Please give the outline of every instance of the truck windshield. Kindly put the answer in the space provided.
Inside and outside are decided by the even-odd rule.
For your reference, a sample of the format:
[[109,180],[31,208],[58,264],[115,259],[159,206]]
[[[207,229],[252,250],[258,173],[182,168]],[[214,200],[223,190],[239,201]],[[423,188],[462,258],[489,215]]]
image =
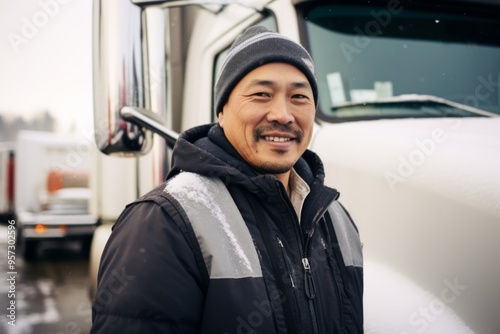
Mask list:
[[500,20],[461,13],[447,14],[413,10],[401,7],[385,8],[327,5],[310,8],[304,13],[307,36],[311,53],[316,63],[320,93],[319,118],[331,122],[388,118],[423,117],[484,117],[492,113],[500,115]]

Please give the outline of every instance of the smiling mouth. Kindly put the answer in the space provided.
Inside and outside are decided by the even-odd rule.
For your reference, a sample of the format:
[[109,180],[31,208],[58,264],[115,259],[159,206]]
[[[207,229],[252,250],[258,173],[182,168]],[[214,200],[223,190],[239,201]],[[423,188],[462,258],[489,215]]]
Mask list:
[[284,137],[270,136],[266,136],[263,138],[267,141],[278,142],[285,142],[293,140],[291,139],[293,138]]
[[294,141],[301,144],[303,135],[300,131],[292,129],[292,127],[287,124],[280,124],[276,122],[271,123],[257,128],[254,133],[254,139],[256,143],[260,140],[264,140],[268,142],[279,143],[286,143]]

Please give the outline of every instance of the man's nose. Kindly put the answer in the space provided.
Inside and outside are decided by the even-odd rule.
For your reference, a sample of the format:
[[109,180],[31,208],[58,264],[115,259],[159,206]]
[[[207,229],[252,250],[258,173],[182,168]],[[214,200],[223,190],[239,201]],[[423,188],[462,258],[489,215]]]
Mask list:
[[281,96],[282,97],[275,96],[274,100],[271,106],[267,116],[269,122],[275,121],[281,124],[287,124],[293,122],[294,118],[291,112],[290,107],[286,98],[287,97]]

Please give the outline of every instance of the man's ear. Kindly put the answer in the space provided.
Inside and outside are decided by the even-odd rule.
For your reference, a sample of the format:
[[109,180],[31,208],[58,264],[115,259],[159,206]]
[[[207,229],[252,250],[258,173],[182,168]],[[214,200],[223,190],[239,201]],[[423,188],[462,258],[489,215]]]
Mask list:
[[224,111],[220,111],[222,112],[219,112],[218,117],[218,122],[220,127],[223,128],[224,118]]

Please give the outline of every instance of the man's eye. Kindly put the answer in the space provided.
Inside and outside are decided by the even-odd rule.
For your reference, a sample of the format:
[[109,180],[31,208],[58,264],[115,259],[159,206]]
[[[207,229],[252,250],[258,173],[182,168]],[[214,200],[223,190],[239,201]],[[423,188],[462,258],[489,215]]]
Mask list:
[[269,97],[270,95],[269,93],[263,92],[258,92],[254,94],[255,96],[262,97]]

